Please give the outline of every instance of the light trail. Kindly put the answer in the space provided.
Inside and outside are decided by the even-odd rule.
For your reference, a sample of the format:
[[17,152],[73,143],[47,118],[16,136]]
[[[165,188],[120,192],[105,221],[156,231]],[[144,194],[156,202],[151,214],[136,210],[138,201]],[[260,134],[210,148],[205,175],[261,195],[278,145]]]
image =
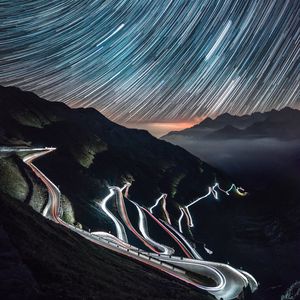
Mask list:
[[205,59],[206,61],[210,59],[214,54],[217,50],[217,49],[225,37],[229,30],[232,24],[232,22],[233,21],[229,20],[226,25],[225,27],[218,38],[213,46],[207,55],[206,55]]
[[166,204],[167,194],[164,194],[163,203],[163,205],[162,205],[165,215],[166,218],[168,223],[171,225],[171,219],[166,207]]
[[98,44],[97,43],[97,47],[98,47],[107,41],[111,38],[122,29],[124,28],[125,24],[121,24],[117,29],[112,32],[114,33],[112,33],[106,38]]
[[166,202],[167,194],[162,194],[155,202],[155,204],[149,208],[149,210],[153,215],[153,209],[158,205],[161,200],[162,200],[162,207],[166,218],[168,223],[171,224],[171,220],[168,212],[166,206]]
[[[191,253],[188,250],[172,232],[162,223],[163,221],[161,222],[151,213],[146,209],[144,208],[142,208],[150,217],[154,219],[154,221],[158,223],[158,225],[162,227],[171,237],[179,246],[189,259],[193,257]],[[166,223],[166,224],[170,225],[167,223]]]
[[115,193],[114,192],[110,187],[109,189],[109,194],[99,203],[98,204],[106,214],[113,222],[115,225],[117,233],[117,237],[121,240],[127,243],[128,241],[127,234],[126,236],[126,231],[123,225],[106,206],[108,201],[113,197]]
[[198,198],[191,203],[185,206],[186,211],[188,216],[188,220],[187,221],[189,225],[189,227],[194,227],[194,223],[192,218],[191,215],[189,208],[190,207],[192,206],[201,200],[205,199],[206,198],[211,195],[212,191],[212,189],[213,188],[209,187],[209,190],[207,194]]
[[206,252],[210,255],[214,254],[213,253],[213,251],[207,248],[205,244],[203,245],[205,246],[203,246]]
[[243,197],[247,195],[248,194],[243,188],[239,187],[238,188],[237,186],[236,191],[238,194],[239,195]]
[[179,231],[182,233],[183,232],[182,229],[182,222],[181,224],[182,220],[183,216],[184,216],[184,212],[182,207],[179,207],[180,211],[180,213],[181,213],[179,217],[178,222]]
[[[244,271],[240,271],[224,264],[206,261],[201,260],[201,257],[197,259],[188,259],[165,255],[160,255],[159,258],[152,258],[144,254],[134,247],[107,233],[100,232],[90,233],[66,223],[60,219],[59,213],[60,199],[60,191],[39,169],[32,164],[32,160],[37,158],[50,152],[51,151],[41,151],[40,153],[28,154],[23,160],[45,184],[48,190],[51,203],[51,217],[54,222],[58,223],[79,234],[89,241],[123,255],[134,259],[153,268],[157,269],[178,279],[199,288],[207,291],[218,299],[234,299],[241,296],[244,287],[250,286],[252,293],[257,289],[258,284],[252,275]],[[215,285],[211,286],[200,284],[188,275],[189,272],[213,279]],[[123,196],[121,191],[126,188],[126,184],[123,188],[117,188],[117,196]],[[183,239],[185,238],[179,233],[169,224],[165,222],[166,226],[176,232]],[[156,219],[147,209],[141,208],[145,211],[153,218]]]
[[139,205],[135,202],[131,200],[130,200],[136,207],[138,211],[139,217],[139,229],[143,236],[148,242],[149,243],[161,251],[161,254],[170,255],[174,254],[175,250],[173,248],[160,244],[155,241],[149,236],[148,229],[147,220],[145,214]]
[[195,226],[194,225],[193,219],[191,215],[190,208],[192,206],[201,200],[202,200],[208,197],[212,194],[216,200],[219,200],[219,196],[217,191],[216,190],[217,188],[221,191],[227,195],[230,195],[230,191],[234,190],[241,196],[246,196],[247,194],[244,189],[240,187],[236,187],[236,185],[232,184],[229,189],[225,190],[220,187],[219,183],[215,183],[214,186],[207,188],[209,189],[207,194],[198,198],[191,203],[183,207],[179,208],[181,212],[178,222],[179,231],[183,234],[182,225],[182,219],[185,214],[186,217],[188,226],[191,228]]
[[155,204],[149,208],[149,210],[152,214],[153,213],[153,209],[158,205],[161,199],[163,199],[163,195],[161,195],[155,202]]
[[220,187],[219,183],[217,183],[217,185],[218,189],[227,195],[229,195],[229,193],[232,189],[236,188],[235,184],[232,184],[229,189],[225,190]]
[[94,107],[110,119],[127,125],[131,123],[178,122],[196,123],[198,117],[219,115],[226,112],[236,115],[242,115],[290,106],[299,108],[300,0],[274,0],[258,1],[244,0],[168,1],[156,0],[122,1],[118,0],[102,1],[48,1],[40,0],[30,1],[6,0],[1,2],[0,17],[0,40],[1,58],[0,83],[33,91],[51,101],[61,101],[73,107]]
[[212,190],[211,191],[215,199],[218,200],[219,199],[218,195],[218,191],[217,193],[216,189],[219,185],[217,182],[212,188]]
[[234,184],[232,184],[230,188],[227,190],[222,189],[219,184],[218,182],[216,185],[217,186],[219,190],[228,195],[231,190],[235,189],[236,193],[240,196],[242,196],[242,197],[247,195],[248,194],[242,187],[238,187]]
[[[42,151],[38,148],[34,148],[33,152],[34,151],[38,151],[37,152],[32,154],[32,153],[28,154],[22,158],[23,162],[28,165],[31,169],[33,169],[37,177],[39,177],[41,181],[45,184],[49,192],[48,193],[48,200],[46,205],[42,213],[43,216],[48,217],[52,201],[50,200],[53,198],[57,198],[59,204],[60,192],[56,185],[45,176],[32,162],[34,160],[55,150],[55,148],[46,148]],[[54,218],[55,218],[57,222],[61,222],[60,221],[56,213],[56,210],[52,208],[53,209],[52,214]],[[21,149],[17,151],[15,152],[27,152],[30,150],[28,149]]]
[[204,260],[203,259],[200,255],[194,248],[181,233],[178,232],[175,228],[170,225],[166,223],[166,226],[172,230],[184,243],[185,247],[188,248],[189,252],[192,254],[192,258],[200,260]]
[[129,218],[127,212],[123,196],[122,191],[119,187],[113,186],[115,187],[111,187],[114,191],[116,195],[117,203],[118,210],[121,217],[124,222],[132,233],[147,247],[151,250],[156,253],[159,253],[159,251],[154,247],[144,238],[138,233],[131,223]]
[[123,247],[128,249],[132,246],[131,245],[125,242],[111,234],[104,231],[94,231],[96,232],[91,232],[92,235],[95,235],[100,237],[104,239],[115,243],[122,246]]

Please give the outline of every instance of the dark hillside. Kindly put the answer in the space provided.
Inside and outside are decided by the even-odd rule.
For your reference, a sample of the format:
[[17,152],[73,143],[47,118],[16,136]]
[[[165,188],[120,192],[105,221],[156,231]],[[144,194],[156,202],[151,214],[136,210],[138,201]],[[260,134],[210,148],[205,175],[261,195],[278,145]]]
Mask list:
[[19,145],[52,146],[57,147],[57,151],[40,159],[36,163],[55,183],[59,185],[62,192],[71,202],[74,210],[76,220],[88,227],[97,229],[102,228],[107,230],[107,225],[98,211],[94,209],[94,204],[107,194],[107,184],[122,185],[126,179],[134,182],[130,190],[130,195],[132,199],[146,206],[152,205],[157,197],[162,193],[168,193],[168,200],[169,208],[173,213],[173,217],[178,217],[177,203],[182,204],[187,203],[206,192],[208,187],[214,184],[216,178],[225,186],[229,186],[230,182],[214,169],[183,149],[155,138],[145,131],[125,128],[110,121],[94,109],[72,109],[61,103],[49,102],[38,97],[34,94],[10,87],[0,87],[0,144],[11,145]]

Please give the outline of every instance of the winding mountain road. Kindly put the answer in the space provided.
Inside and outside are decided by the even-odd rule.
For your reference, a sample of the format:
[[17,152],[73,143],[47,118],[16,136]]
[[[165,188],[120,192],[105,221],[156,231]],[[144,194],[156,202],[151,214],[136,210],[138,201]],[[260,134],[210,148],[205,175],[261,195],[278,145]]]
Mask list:
[[[19,153],[23,160],[41,180],[48,189],[48,201],[43,211],[44,216],[62,225],[79,234],[85,238],[98,245],[109,249],[125,256],[130,257],[140,262],[196,287],[207,291],[218,299],[234,299],[240,296],[243,292],[244,288],[249,287],[253,293],[257,289],[258,284],[253,276],[244,271],[238,270],[228,265],[216,262],[204,261],[201,257],[197,258],[185,258],[169,255],[164,255],[164,252],[168,253],[170,249],[157,243],[149,237],[148,230],[145,220],[145,214],[141,213],[139,216],[140,220],[140,230],[145,231],[142,237],[131,224],[127,214],[122,192],[125,189],[125,196],[128,196],[128,184],[122,188],[116,187],[109,187],[109,193],[107,197],[103,199],[100,206],[113,221],[118,229],[118,238],[106,232],[99,231],[91,233],[78,228],[63,221],[60,217],[60,200],[61,194],[57,186],[42,172],[33,164],[34,160],[55,150],[55,148],[23,148],[17,147],[13,148],[5,147],[0,148],[0,152],[9,153]],[[150,249],[153,248],[153,253],[147,253],[129,244],[123,224],[106,208],[106,202],[116,194],[119,212],[123,221]],[[158,220],[145,208],[140,207],[139,213],[142,210],[155,218],[174,238],[178,243],[178,238],[170,230],[171,226],[167,223],[164,224]]]

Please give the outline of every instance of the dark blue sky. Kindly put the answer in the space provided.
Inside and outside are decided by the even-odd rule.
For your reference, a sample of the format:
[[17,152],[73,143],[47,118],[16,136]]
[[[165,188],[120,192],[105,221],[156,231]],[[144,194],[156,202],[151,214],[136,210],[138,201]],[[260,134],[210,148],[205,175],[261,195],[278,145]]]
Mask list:
[[241,114],[288,106],[300,107],[299,69],[300,63],[300,0],[230,0],[226,1],[206,0],[162,0],[60,1],[28,1],[12,0],[0,2],[0,84],[17,86],[35,92],[49,100],[63,101],[71,106],[93,106],[112,120],[125,124],[143,127],[146,123],[157,124],[191,124],[207,116],[213,116],[225,112]]

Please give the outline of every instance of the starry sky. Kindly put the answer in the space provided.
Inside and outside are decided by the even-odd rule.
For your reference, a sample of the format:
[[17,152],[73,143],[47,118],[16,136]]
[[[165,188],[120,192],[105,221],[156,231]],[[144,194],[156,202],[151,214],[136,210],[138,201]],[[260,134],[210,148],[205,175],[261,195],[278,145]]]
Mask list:
[[157,136],[172,130],[179,130],[201,121],[207,116],[214,117],[222,113],[242,114],[281,108],[285,106],[300,108],[300,0],[107,0],[54,0],[50,1],[0,0],[0,84],[17,86],[23,89],[32,91],[51,101],[62,101],[72,107],[92,106],[112,120],[129,127],[145,128]]

